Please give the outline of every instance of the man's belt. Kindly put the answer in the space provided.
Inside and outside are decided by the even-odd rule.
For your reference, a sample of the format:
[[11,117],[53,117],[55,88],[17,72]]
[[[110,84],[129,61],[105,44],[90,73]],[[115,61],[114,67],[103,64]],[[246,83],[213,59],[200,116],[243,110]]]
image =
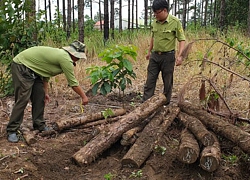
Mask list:
[[174,50],[170,50],[172,51],[167,51],[163,52],[159,51],[153,51],[153,53],[160,55],[169,54],[170,53],[174,53],[176,51]]

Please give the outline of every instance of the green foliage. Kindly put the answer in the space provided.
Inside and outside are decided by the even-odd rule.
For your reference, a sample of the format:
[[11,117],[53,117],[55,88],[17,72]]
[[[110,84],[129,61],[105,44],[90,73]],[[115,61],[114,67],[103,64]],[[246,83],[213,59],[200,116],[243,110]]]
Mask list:
[[[12,82],[10,74],[10,65],[13,57],[23,50],[38,43],[34,39],[34,34],[36,31],[35,21],[31,19],[25,20],[24,21],[23,16],[24,12],[30,12],[30,9],[23,4],[21,0],[6,0],[4,4],[0,8],[0,43],[1,41],[0,50],[0,57],[1,61],[0,63],[6,67],[6,72],[3,72],[7,75],[1,77],[5,79],[0,81],[0,88],[1,92],[4,96],[13,94]],[[2,70],[0,74],[3,74]]]
[[222,154],[222,158],[231,164],[234,164],[238,162],[238,157],[235,155],[228,155],[228,156],[224,154]]
[[113,174],[109,172],[109,173],[104,175],[105,180],[112,180],[112,179],[114,175]]
[[[226,40],[229,45],[234,48],[238,51],[236,55],[238,59],[237,60],[238,63],[243,63],[246,67],[250,67],[250,48],[249,46],[245,46],[243,42],[239,42],[237,39],[233,38],[227,38]],[[250,73],[249,71],[249,75],[250,77]]]
[[166,152],[166,147],[162,146],[156,145],[154,148],[156,152],[161,153],[159,154],[164,155]]
[[107,119],[107,118],[112,116],[113,114],[114,116],[114,113],[112,109],[108,108],[108,109],[103,110],[105,111],[101,111],[103,116],[104,116],[105,119]]
[[123,93],[129,83],[131,86],[132,84],[131,78],[135,79],[136,78],[136,74],[134,73],[132,64],[127,58],[128,56],[135,60],[137,55],[136,51],[136,47],[132,46],[133,45],[125,46],[120,46],[116,45],[105,50],[101,53],[100,52],[99,57],[102,57],[102,61],[104,61],[108,64],[105,66],[94,66],[87,68],[87,73],[89,74],[88,78],[90,78],[93,86],[92,89],[93,94],[96,95],[98,91],[99,90],[101,94],[105,95],[111,92],[113,90],[111,89],[119,88]]
[[133,172],[131,173],[130,178],[138,178],[142,177],[143,173],[142,170],[137,170],[139,171]]

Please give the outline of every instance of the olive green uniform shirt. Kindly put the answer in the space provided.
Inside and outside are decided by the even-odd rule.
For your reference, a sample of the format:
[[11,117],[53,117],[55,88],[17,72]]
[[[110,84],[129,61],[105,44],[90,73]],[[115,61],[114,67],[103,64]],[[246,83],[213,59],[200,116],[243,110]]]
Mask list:
[[68,82],[68,85],[72,87],[74,86],[78,86],[79,84],[74,74],[74,68],[73,61],[70,56],[66,51],[62,49],[43,46],[36,46],[25,50],[18,54],[13,60],[16,63],[25,65],[27,67],[33,71],[38,75],[42,77],[45,81],[48,81],[50,77],[52,77],[62,73],[64,73]]
[[176,39],[179,41],[185,41],[185,37],[183,27],[182,29],[182,25],[179,19],[172,15],[168,14],[168,16],[165,22],[161,24],[161,22],[158,22],[156,19],[152,24],[152,33],[154,41],[153,42],[153,51],[167,52],[170,51],[174,50],[176,47]]

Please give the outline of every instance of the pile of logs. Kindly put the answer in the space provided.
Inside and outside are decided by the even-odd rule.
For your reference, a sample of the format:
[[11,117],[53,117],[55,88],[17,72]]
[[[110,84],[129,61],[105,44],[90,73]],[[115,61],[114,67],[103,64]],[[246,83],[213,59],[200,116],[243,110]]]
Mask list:
[[[250,154],[250,134],[220,118],[210,114],[200,108],[188,103],[182,102],[175,106],[162,106],[166,103],[166,99],[163,93],[152,97],[131,112],[126,114],[125,109],[120,109],[114,110],[114,117],[109,126],[101,131],[76,153],[72,156],[72,160],[80,166],[92,163],[101,154],[119,140],[122,145],[131,147],[121,161],[122,165],[126,166],[139,168],[146,160],[153,150],[154,146],[162,139],[164,134],[172,123],[174,119],[178,119],[185,127],[181,134],[179,146],[178,157],[179,161],[188,164],[194,163],[199,159],[201,168],[209,172],[213,172],[219,167],[221,159],[221,153],[220,146],[215,134],[223,136],[236,144],[246,153]],[[54,126],[56,131],[60,132],[62,130],[77,126],[87,127],[91,123],[96,125],[105,121],[103,116],[99,113],[82,117],[78,117],[62,121],[58,121]]]

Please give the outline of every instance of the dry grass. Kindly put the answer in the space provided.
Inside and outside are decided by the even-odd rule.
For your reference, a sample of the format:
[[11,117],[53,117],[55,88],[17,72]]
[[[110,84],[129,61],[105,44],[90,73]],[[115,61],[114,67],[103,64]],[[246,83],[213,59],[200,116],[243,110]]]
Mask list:
[[[204,40],[195,41],[192,46],[187,57],[183,63],[183,65],[175,68],[174,77],[174,91],[173,96],[177,96],[181,95],[184,99],[192,102],[198,104],[200,103],[199,96],[199,90],[201,86],[201,79],[206,80],[206,91],[207,95],[214,89],[209,83],[209,81],[213,82],[219,93],[223,96],[224,100],[232,111],[238,113],[241,118],[249,118],[250,114],[249,113],[250,92],[249,91],[250,83],[235,75],[233,75],[233,79],[231,80],[231,73],[223,69],[216,64],[206,63],[203,70],[201,65],[204,58],[206,58],[211,61],[220,65],[225,66],[231,70],[245,77],[249,74],[249,67],[247,70],[245,66],[246,65],[234,63],[236,59],[236,51],[225,47],[222,43],[214,43],[214,40],[208,40],[212,37],[204,31],[197,33],[187,33],[187,43],[199,39],[208,39]],[[148,33],[141,33],[128,40],[121,40],[116,43],[125,45],[130,43],[138,47],[137,56],[137,61],[132,61],[135,73],[137,74],[137,78],[133,82],[133,86],[126,89],[125,93],[132,91],[139,92],[137,91],[143,92],[143,88],[146,78],[146,71],[148,62],[145,58],[149,44],[150,38]],[[78,62],[75,71],[76,76],[84,90],[87,91],[92,88],[86,73],[86,68],[95,65],[105,65],[105,63],[99,60],[95,48],[90,50],[89,59],[85,61]],[[50,90],[55,96],[64,94],[67,96],[78,97],[67,85],[67,82],[64,75],[59,75],[51,79],[52,85]],[[235,33],[229,37],[234,37],[247,46],[247,38],[239,34]],[[160,75],[157,84],[157,90],[162,91],[163,84]],[[223,111],[228,111],[222,100],[219,100]],[[225,42],[225,38],[221,35],[218,39]],[[47,42],[52,46],[59,46],[51,42]]]

